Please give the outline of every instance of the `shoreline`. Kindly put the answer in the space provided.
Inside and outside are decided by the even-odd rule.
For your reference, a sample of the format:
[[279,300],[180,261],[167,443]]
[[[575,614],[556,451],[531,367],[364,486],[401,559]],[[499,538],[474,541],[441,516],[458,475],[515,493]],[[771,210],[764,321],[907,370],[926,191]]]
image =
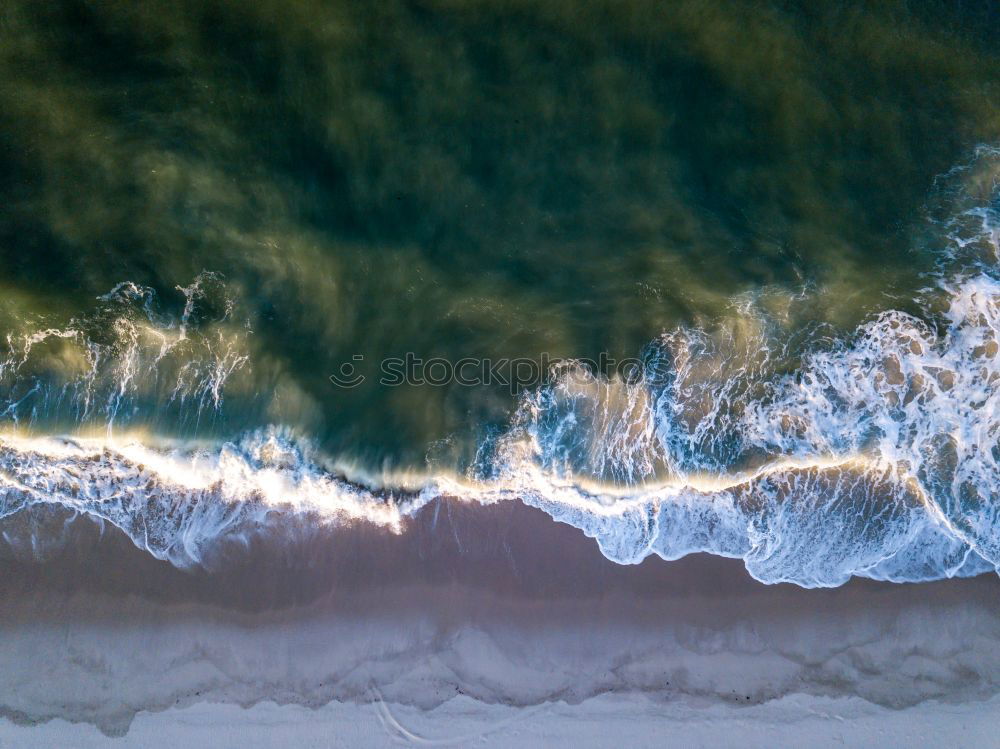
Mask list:
[[268,544],[267,538],[219,552],[212,571],[183,572],[136,549],[121,533],[79,518],[69,523],[64,544],[43,562],[17,561],[4,554],[0,587],[0,715],[23,726],[58,719],[95,725],[107,736],[126,736],[137,715],[180,716],[184,710],[225,708],[269,703],[332,710],[381,702],[431,714],[461,695],[487,710],[551,710],[554,704],[580,705],[612,695],[638,707],[649,702],[667,710],[688,702],[735,709],[787,700],[857,700],[880,709],[919,710],[935,701],[971,704],[1000,694],[1000,580],[994,575],[917,584],[880,583],[856,579],[837,589],[802,589],[789,584],[765,585],[751,579],[740,562],[697,554],[671,563],[654,558],[629,567],[607,561],[590,538],[516,501],[481,507],[446,501],[419,514],[401,535],[361,525],[307,533],[292,547]]

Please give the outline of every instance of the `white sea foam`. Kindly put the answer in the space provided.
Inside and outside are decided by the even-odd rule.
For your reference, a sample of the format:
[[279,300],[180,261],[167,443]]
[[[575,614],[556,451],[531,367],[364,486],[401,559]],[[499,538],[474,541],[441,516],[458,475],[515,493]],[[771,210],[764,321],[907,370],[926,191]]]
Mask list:
[[[232,318],[234,302],[225,293],[220,275],[205,271],[188,286],[176,289],[185,298],[183,310],[175,320],[158,312],[154,290],[127,281],[98,298],[98,308],[55,327],[6,333],[6,346],[0,349],[0,418],[15,424],[33,424],[73,419],[83,424],[100,423],[107,431],[127,420],[144,403],[154,403],[157,408],[189,409],[197,419],[203,411],[219,411],[225,383],[233,373],[247,366],[250,359],[245,346],[246,332]],[[216,324],[197,327],[192,319],[207,301],[219,307]]]
[[[15,433],[0,438],[0,518],[34,505],[58,504],[114,524],[152,554],[181,566],[197,564],[216,541],[278,526],[280,518],[306,518],[310,523],[373,522],[398,531],[429,501],[444,497],[471,502],[523,501],[595,538],[607,558],[630,565],[654,554],[669,560],[698,551],[743,559],[750,574],[765,582],[789,581],[804,586],[835,586],[855,575],[891,581],[918,581],[977,574],[1000,567],[1000,284],[994,273],[1000,259],[996,178],[987,197],[948,220],[947,269],[923,297],[933,324],[896,310],[883,313],[846,339],[807,347],[795,372],[781,374],[775,365],[788,345],[744,299],[728,323],[713,330],[679,330],[665,335],[646,351],[647,373],[639,382],[608,380],[566,365],[549,385],[525,396],[507,433],[483,448],[483,457],[467,476],[375,477],[356,482],[311,450],[308,441],[278,427],[257,430],[220,446],[160,445],[108,434],[89,440],[30,439]],[[145,289],[121,284],[106,300],[140,301],[160,349],[145,360],[134,321],[116,334],[117,349],[97,349],[83,375],[74,380],[76,402],[89,410],[99,375],[115,383],[103,412],[111,424],[142,366],[152,368],[188,337],[187,323],[199,286],[193,286],[179,326],[156,320]],[[219,404],[227,375],[246,361],[236,349],[201,340],[195,375],[175,366],[179,390]],[[82,335],[71,327],[28,335],[12,350],[24,352],[0,365],[0,381],[17,373],[38,342]],[[1000,152],[985,148],[967,170],[979,181],[1000,161]],[[16,412],[23,397],[12,389],[7,412]]]

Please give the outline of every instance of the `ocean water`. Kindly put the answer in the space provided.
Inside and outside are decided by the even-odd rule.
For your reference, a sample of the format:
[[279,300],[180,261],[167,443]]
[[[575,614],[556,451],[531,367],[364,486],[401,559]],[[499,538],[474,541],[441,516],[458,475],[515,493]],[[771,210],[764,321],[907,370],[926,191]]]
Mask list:
[[[593,538],[607,558],[623,564],[702,552],[740,559],[761,582],[835,587],[856,576],[906,583],[995,572],[1000,560],[1000,11],[988,3],[519,2],[262,2],[7,3],[0,15],[0,530],[4,553],[42,557],[61,542],[58,527],[37,520],[54,511],[115,526],[151,555],[185,568],[202,565],[219,543],[334,524],[377,524],[402,533],[418,510],[441,498],[472,503],[523,502]],[[386,362],[406,360],[517,375],[518,380],[435,376],[429,365],[403,384],[386,377]]]

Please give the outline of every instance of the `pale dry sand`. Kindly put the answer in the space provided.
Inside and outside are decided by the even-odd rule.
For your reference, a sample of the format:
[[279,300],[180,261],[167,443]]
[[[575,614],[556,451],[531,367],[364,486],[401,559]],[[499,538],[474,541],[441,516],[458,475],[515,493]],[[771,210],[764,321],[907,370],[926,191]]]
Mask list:
[[885,709],[855,698],[828,698],[799,695],[782,698],[763,705],[737,709],[717,705],[663,704],[629,696],[604,695],[576,704],[557,702],[526,709],[480,703],[462,696],[429,711],[401,705],[332,703],[316,709],[263,702],[246,709],[231,705],[202,703],[185,708],[138,714],[126,736],[112,740],[93,727],[57,720],[30,729],[0,720],[0,747],[73,746],[79,749],[169,747],[295,747],[301,749],[337,747],[462,746],[538,748],[559,747],[741,747],[747,749],[772,749],[779,746],[826,748],[876,746],[885,749],[920,747],[996,747],[1000,718],[1000,699],[956,705],[934,702],[902,710]]
[[989,745],[1000,709],[1000,583],[995,576],[913,585],[879,584],[861,580],[831,591],[757,584],[733,561],[700,556],[669,563],[651,559],[634,567],[611,564],[580,533],[514,501],[486,507],[447,502],[427,508],[401,536],[366,527],[321,531],[305,525],[219,551],[210,571],[181,572],[134,548],[121,534],[77,520],[68,524],[61,543],[38,562],[26,555],[28,531],[67,518],[20,518],[5,526],[0,603],[0,745],[203,745],[381,746],[392,742],[537,746],[663,745],[750,746],[784,744]]

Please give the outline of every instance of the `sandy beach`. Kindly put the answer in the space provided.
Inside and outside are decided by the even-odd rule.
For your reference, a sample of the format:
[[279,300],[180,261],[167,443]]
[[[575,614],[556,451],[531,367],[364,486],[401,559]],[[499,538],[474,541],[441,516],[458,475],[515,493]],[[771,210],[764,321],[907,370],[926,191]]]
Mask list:
[[0,748],[558,747],[1000,747],[1000,3],[933,0],[3,0],[0,6]]
[[629,745],[652,745],[669,736],[695,745],[724,746],[739,734],[751,746],[807,740],[819,746],[883,736],[885,746],[931,743],[934,735],[983,745],[991,720],[1000,713],[1000,606],[996,576],[905,585],[856,580],[841,588],[813,590],[754,582],[737,561],[697,555],[674,562],[650,559],[637,566],[616,565],[603,557],[592,540],[515,501],[483,506],[445,500],[425,507],[399,534],[359,525],[306,532],[293,544],[262,538],[220,553],[209,570],[181,571],[149,557],[118,532],[77,517],[42,561],[26,560],[10,520],[4,548],[0,664],[4,745],[173,745],[182,741],[267,745],[293,733],[299,746],[465,743],[475,737],[486,745],[604,745],[615,737],[634,736]]

